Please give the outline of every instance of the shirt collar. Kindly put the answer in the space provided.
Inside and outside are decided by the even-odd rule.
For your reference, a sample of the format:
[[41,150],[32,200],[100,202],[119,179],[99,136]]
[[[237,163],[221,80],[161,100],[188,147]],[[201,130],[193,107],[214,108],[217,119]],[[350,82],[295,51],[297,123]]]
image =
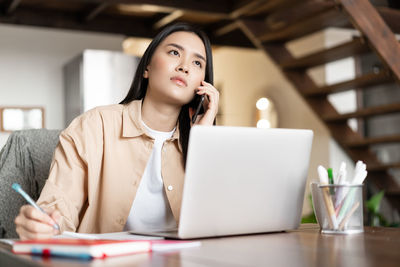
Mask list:
[[[148,135],[144,127],[141,123],[142,118],[141,117],[142,100],[134,100],[129,103],[123,106],[122,122],[123,120],[122,127],[122,137],[137,137],[143,135]],[[176,140],[178,143],[179,149],[182,153],[182,149],[179,138],[180,140],[179,122],[178,122],[175,130],[170,140]]]

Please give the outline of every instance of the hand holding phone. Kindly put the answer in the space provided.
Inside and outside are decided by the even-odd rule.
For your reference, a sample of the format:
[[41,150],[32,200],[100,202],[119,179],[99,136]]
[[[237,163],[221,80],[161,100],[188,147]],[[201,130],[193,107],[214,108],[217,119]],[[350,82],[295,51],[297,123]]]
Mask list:
[[192,123],[193,125],[196,121],[197,117],[199,114],[203,104],[204,103],[205,95],[197,95],[194,97],[199,99],[193,101],[198,102],[197,107],[196,107],[194,115],[192,117]]
[[210,83],[202,81],[199,87],[197,88],[196,95],[193,99],[189,106],[194,110],[194,114],[192,117],[192,123],[195,124],[198,114],[203,114],[202,118],[196,123],[203,125],[215,125],[215,118],[218,111],[219,93],[217,89]]

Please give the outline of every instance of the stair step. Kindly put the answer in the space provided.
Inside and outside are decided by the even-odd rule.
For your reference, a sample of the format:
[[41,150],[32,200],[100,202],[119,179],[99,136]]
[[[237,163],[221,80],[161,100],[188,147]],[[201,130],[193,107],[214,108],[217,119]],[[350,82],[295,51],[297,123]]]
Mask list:
[[400,143],[400,134],[398,135],[385,136],[377,137],[373,137],[365,138],[358,140],[354,140],[343,143],[348,147],[353,148],[365,147],[366,146],[378,144],[389,143]]
[[285,69],[300,69],[309,68],[324,64],[330,62],[349,57],[356,55],[365,53],[369,51],[369,47],[362,39],[357,37],[351,41],[337,46],[329,49],[323,50],[317,52],[303,57],[291,60],[292,61],[283,62],[280,66]]
[[367,167],[367,171],[370,172],[378,172],[385,171],[391,168],[400,168],[400,162],[396,162],[398,163],[383,164],[375,165],[371,165]]
[[303,92],[303,95],[308,96],[321,96],[333,93],[340,92],[353,89],[364,89],[375,85],[387,83],[392,82],[393,78],[385,71],[383,71],[376,73],[371,73],[365,74],[354,79],[334,84],[317,88],[307,90]]
[[323,29],[327,27],[343,27],[350,24],[347,17],[344,13],[334,8],[331,8],[326,11],[307,18],[303,19],[299,21],[295,21],[288,25],[281,28],[277,28],[270,30],[258,37],[262,42],[273,41],[286,41],[300,37]]
[[400,103],[396,103],[392,104],[384,105],[380,106],[372,107],[361,109],[355,112],[342,114],[335,115],[331,115],[323,116],[323,120],[327,122],[339,122],[344,121],[351,118],[362,118],[388,114],[393,113],[400,112]]

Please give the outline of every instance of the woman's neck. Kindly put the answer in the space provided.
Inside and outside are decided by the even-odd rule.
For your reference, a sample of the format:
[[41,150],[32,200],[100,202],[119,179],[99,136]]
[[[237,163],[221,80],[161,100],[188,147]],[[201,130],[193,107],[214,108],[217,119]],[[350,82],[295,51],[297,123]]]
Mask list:
[[175,128],[181,108],[177,106],[168,105],[164,103],[156,102],[148,98],[144,98],[142,105],[141,116],[144,123],[153,130],[167,132],[171,131]]

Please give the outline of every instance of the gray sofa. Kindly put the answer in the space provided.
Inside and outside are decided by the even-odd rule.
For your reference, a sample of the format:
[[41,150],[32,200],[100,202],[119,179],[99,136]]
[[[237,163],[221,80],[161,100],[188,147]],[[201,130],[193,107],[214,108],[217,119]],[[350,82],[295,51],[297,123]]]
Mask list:
[[15,228],[14,220],[18,213],[21,206],[27,202],[10,187],[14,182],[19,183],[24,190],[35,200],[37,200],[48,176],[51,162],[54,151],[59,139],[60,130],[54,130],[38,129],[36,130],[26,130],[13,132],[0,152],[0,238],[14,238],[18,237]]

